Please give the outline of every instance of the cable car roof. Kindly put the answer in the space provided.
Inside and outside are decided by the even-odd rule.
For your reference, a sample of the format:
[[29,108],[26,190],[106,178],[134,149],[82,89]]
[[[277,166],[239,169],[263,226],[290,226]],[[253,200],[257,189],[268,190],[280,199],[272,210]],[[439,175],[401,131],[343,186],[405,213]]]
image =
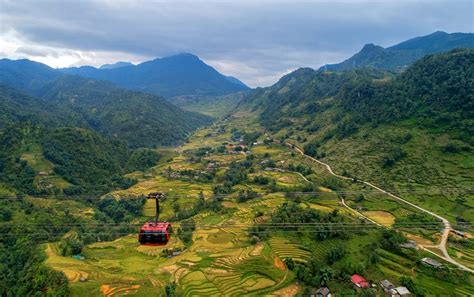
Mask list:
[[161,230],[165,231],[170,225],[170,223],[168,222],[147,222],[142,226],[141,230],[145,231],[150,230],[154,231],[157,230]]

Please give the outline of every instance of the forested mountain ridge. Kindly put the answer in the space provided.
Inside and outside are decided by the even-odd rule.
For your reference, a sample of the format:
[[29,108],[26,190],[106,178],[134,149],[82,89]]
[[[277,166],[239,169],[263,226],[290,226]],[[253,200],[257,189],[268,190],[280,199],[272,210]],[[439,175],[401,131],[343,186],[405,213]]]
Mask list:
[[[208,117],[197,113],[185,111],[171,104],[164,99],[158,96],[120,88],[110,82],[102,81],[63,74],[45,65],[27,60],[14,61],[3,59],[0,63],[0,83],[7,84],[29,94],[9,96],[9,100],[1,101],[2,105],[16,106],[2,116],[14,119],[7,114],[20,114],[25,112],[35,119],[44,123],[56,122],[63,126],[76,126],[95,130],[109,137],[119,139],[131,147],[170,145],[182,142],[188,133],[212,120]],[[29,104],[19,107],[16,101]],[[44,119],[40,120],[36,114],[42,114]],[[2,89],[3,93],[8,89]]]
[[453,33],[449,34],[445,32],[438,31],[431,34],[411,39],[390,47],[385,48],[372,44],[366,44],[362,50],[343,62],[336,64],[329,64],[319,68],[323,70],[340,71],[344,71],[368,67],[386,70],[398,71],[402,71],[408,66],[424,56],[430,54],[444,52],[457,48],[474,48],[474,33]]
[[474,213],[469,205],[473,201],[464,191],[472,186],[472,172],[473,130],[474,50],[465,49],[427,56],[408,68],[404,73],[397,75],[370,69],[342,72],[330,72],[301,69],[284,77],[272,87],[257,89],[242,101],[236,112],[252,111],[258,114],[259,122],[277,139],[289,141],[303,148],[307,154],[321,159],[333,166],[339,173],[370,180],[391,190],[433,186],[458,187],[460,200],[454,201],[453,196],[438,194],[419,196],[413,195],[416,203],[427,205],[436,210],[441,205],[439,211],[453,217],[474,219]]
[[125,188],[133,184],[134,180],[124,178],[123,174],[137,170],[144,170],[155,165],[161,156],[155,151],[145,149],[131,150],[118,141],[112,141],[92,131],[76,127],[50,128],[22,123],[17,123],[0,130],[0,146],[2,150],[0,157],[0,187],[5,187],[14,192],[33,195],[63,195],[102,194],[114,189]]
[[0,83],[28,92],[34,92],[45,84],[54,80],[62,75],[60,72],[44,64],[26,59],[17,60],[1,59],[0,62]]
[[41,98],[53,102],[58,106],[72,109],[85,118],[89,124],[91,128],[107,136],[121,141],[132,147],[150,147],[160,145],[172,145],[183,141],[187,134],[198,127],[211,122],[210,118],[197,113],[184,111],[158,96],[150,94],[126,90],[117,87],[111,83],[74,76],[64,76],[44,86],[41,90]]
[[170,97],[188,95],[223,95],[249,89],[247,86],[235,78],[222,75],[213,68],[205,63],[196,56],[188,53],[185,53],[162,58],[159,58],[136,65],[115,68],[101,69],[88,66],[67,68],[60,69],[63,73],[79,75],[85,77],[110,81],[115,83],[120,86],[130,89],[142,91],[163,96],[168,98]]
[[302,115],[317,115],[332,107],[342,108],[336,118],[350,117],[352,124],[361,124],[370,123],[374,125],[408,118],[416,115],[420,124],[429,125],[449,125],[454,129],[470,134],[473,108],[474,50],[454,50],[448,53],[427,56],[413,65],[402,74],[397,75],[372,69],[364,69],[342,73],[318,71],[308,68],[302,68],[281,78],[276,84],[270,87],[257,89],[249,94],[239,105],[261,110],[260,122],[269,129],[277,131],[283,120]]
[[12,123],[26,122],[34,124],[39,124],[51,126],[57,126],[62,124],[66,121],[64,113],[56,113],[57,108],[48,102],[20,91],[12,87],[6,85],[0,84],[0,108],[2,111],[0,115],[0,129]]

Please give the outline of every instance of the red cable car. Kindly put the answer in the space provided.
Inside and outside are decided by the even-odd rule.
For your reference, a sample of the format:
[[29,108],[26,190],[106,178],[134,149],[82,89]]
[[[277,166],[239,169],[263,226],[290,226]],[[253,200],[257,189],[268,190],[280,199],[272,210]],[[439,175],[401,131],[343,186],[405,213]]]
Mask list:
[[171,224],[168,222],[147,222],[141,227],[139,236],[139,240],[140,244],[147,246],[159,246],[166,245],[170,238],[172,231]]
[[147,222],[141,227],[139,235],[139,241],[141,245],[150,246],[162,246],[167,244],[169,240],[172,233],[172,228],[170,222],[162,222],[158,221],[159,213],[159,200],[165,197],[163,193],[150,193],[147,197],[147,199],[155,199],[156,203],[156,217],[154,222]]

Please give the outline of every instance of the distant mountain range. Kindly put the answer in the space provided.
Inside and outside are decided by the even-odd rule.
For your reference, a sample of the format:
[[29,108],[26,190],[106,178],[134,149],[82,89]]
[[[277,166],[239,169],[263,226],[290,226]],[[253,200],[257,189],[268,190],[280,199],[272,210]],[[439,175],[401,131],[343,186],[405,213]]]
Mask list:
[[2,113],[0,123],[1,127],[16,122],[28,122],[50,126],[69,126],[80,127],[96,131],[114,140],[118,140],[126,144],[130,147],[150,147],[158,145],[170,145],[178,143],[184,140],[188,133],[201,126],[210,122],[211,118],[197,113],[185,111],[173,105],[163,98],[156,95],[124,89],[108,82],[64,74],[43,64],[27,60],[14,60],[2,59],[0,63],[0,95],[0,106]]
[[89,66],[66,68],[59,69],[62,73],[78,75],[85,77],[109,81],[125,88],[146,92],[163,96],[168,98],[177,96],[190,95],[211,96],[228,94],[249,89],[244,83],[233,77],[225,76],[206,64],[195,55],[187,53],[184,53],[163,58],[159,58],[141,63],[137,65],[125,62],[121,62],[114,64],[107,64],[97,68]]
[[329,64],[320,68],[321,70],[340,71],[359,69],[366,67],[381,69],[385,70],[400,71],[404,69],[411,64],[428,54],[444,52],[457,48],[474,48],[474,33],[453,33],[449,34],[445,32],[438,31],[428,35],[411,39],[387,48],[372,44],[366,44],[361,51],[344,61],[338,64]]

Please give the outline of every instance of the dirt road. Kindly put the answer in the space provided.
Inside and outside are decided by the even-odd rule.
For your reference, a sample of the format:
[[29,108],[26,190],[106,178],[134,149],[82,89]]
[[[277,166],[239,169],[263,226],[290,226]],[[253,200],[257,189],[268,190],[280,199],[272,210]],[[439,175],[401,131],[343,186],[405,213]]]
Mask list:
[[[430,215],[435,217],[443,222],[444,227],[439,244],[434,246],[427,246],[427,247],[420,245],[423,249],[442,259],[455,265],[461,269],[469,272],[474,273],[474,270],[471,269],[457,262],[449,255],[446,247],[449,234],[452,228],[450,222],[446,219],[435,213],[423,208],[404,199],[391,193],[386,191],[375,185],[369,182],[357,179],[357,182],[363,183],[391,197],[415,208]],[[336,174],[329,165],[308,155],[305,154],[303,150],[292,144],[288,142],[285,142],[287,146],[288,146],[307,158],[321,165],[325,166],[329,173],[334,176],[342,179],[349,180],[353,180],[352,178]],[[443,257],[426,248],[428,247],[439,249],[443,255]],[[342,201],[344,206],[351,209],[349,206],[345,205],[344,199]],[[371,220],[373,223],[376,223]]]

